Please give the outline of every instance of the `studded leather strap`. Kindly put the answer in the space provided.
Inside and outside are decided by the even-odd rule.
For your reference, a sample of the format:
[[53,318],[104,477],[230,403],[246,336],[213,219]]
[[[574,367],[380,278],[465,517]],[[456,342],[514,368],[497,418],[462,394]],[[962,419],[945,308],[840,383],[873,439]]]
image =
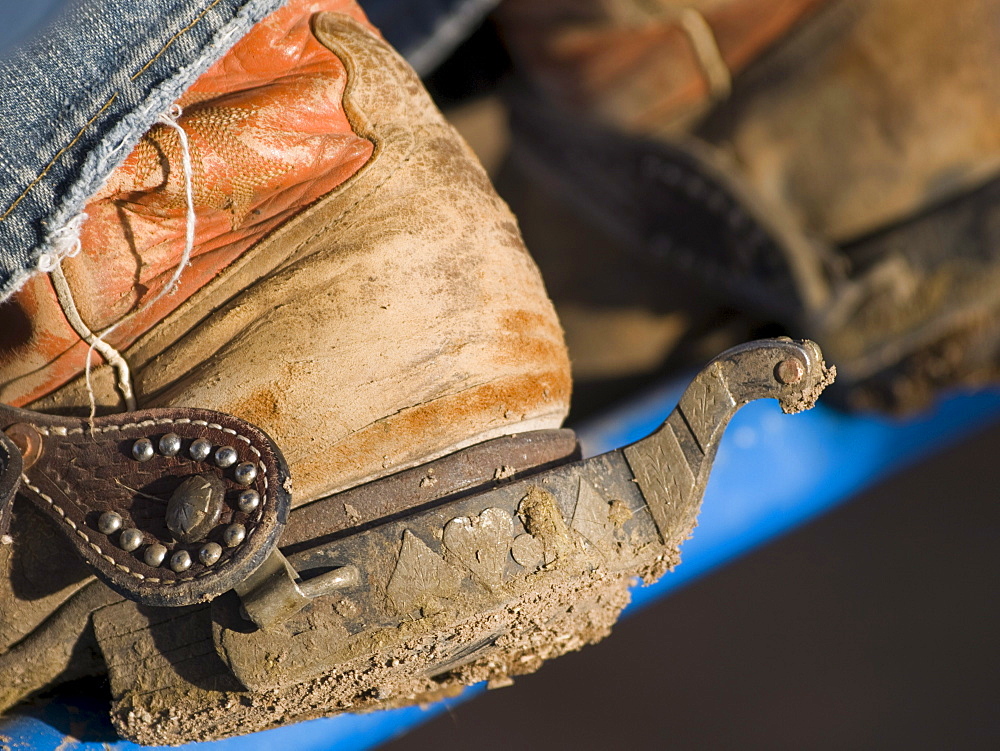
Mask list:
[[[274,442],[261,429],[227,414],[195,409],[147,410],[86,420],[50,416],[0,405],[0,427],[6,435],[0,446],[0,460],[8,469],[0,480],[0,534],[8,514],[17,474],[21,474],[17,496],[35,504],[53,519],[68,541],[107,584],[128,598],[152,606],[180,606],[208,600],[228,590],[251,574],[275,548],[290,507],[290,483],[287,466]],[[4,461],[3,450],[13,443],[12,460]]]

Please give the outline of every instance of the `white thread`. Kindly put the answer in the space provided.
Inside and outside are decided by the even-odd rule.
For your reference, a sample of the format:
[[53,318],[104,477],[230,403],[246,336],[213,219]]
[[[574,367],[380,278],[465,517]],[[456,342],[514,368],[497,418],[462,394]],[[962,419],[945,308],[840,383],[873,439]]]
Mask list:
[[69,257],[75,257],[81,250],[80,232],[83,224],[89,216],[81,211],[63,226],[49,235],[52,251],[58,258]]
[[134,411],[136,407],[129,366],[121,354],[103,339],[119,325],[115,324],[104,331],[98,336],[93,333],[83,320],[78,310],[71,290],[62,268],[61,263],[57,261],[55,268],[51,272],[53,286],[58,300],[68,321],[76,333],[89,344],[85,365],[85,380],[90,406],[89,420],[92,427],[96,411],[96,400],[91,381],[91,355],[96,349],[115,370],[118,376],[118,388],[122,395],[128,411]]
[[80,232],[83,223],[88,218],[87,214],[80,212],[58,229],[51,233],[49,240],[51,248],[51,252],[44,252],[39,255],[36,266],[39,271],[45,273],[51,273],[57,266],[62,257],[73,257],[79,254],[81,249]]
[[0,536],[0,545],[9,545],[13,544],[13,538],[9,535]]
[[123,149],[130,140],[131,140],[129,136],[119,141],[119,143],[111,149],[110,154],[112,155],[116,154]]
[[185,241],[185,247],[179,264],[169,282],[148,305],[152,305],[166,294],[175,292],[184,268],[190,263],[190,259],[193,252],[196,220],[193,196],[192,164],[188,139],[186,132],[177,121],[183,112],[179,105],[173,104],[168,113],[162,114],[157,121],[161,124],[174,129],[178,135],[182,152],[182,166],[184,177],[187,211]]
[[[39,269],[51,273],[58,300],[71,325],[79,336],[90,345],[85,364],[85,381],[90,407],[89,421],[92,429],[96,411],[96,401],[91,378],[91,355],[96,349],[118,374],[117,386],[125,402],[127,411],[135,411],[137,407],[129,365],[123,356],[104,339],[123,322],[115,323],[97,335],[92,332],[80,315],[67,280],[62,270],[60,260],[64,256],[73,257],[81,251],[80,228],[88,215],[80,213],[53,235],[54,254],[43,253],[39,258]],[[180,141],[186,200],[185,246],[180,260],[172,276],[156,295],[140,307],[136,314],[148,309],[164,297],[175,292],[184,269],[189,263],[193,252],[196,220],[193,195],[193,171],[188,138],[185,130],[177,121],[182,113],[181,107],[173,103],[167,113],[161,114],[156,122],[176,130]]]
[[701,11],[691,6],[664,6],[656,0],[640,0],[639,9],[647,19],[674,18],[689,39],[709,88],[709,95],[712,101],[719,101],[728,97],[732,88],[732,74],[724,58],[713,29]]

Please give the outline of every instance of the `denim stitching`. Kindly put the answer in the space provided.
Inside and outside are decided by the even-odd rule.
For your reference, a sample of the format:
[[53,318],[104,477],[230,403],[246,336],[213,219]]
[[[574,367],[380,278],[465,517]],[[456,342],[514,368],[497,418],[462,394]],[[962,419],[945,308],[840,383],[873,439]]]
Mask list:
[[[4,221],[16,208],[19,204],[37,185],[43,179],[65,152],[72,148],[90,127],[114,102],[121,92],[114,92],[94,116],[87,122],[70,142],[59,151],[39,174],[23,191],[0,217],[0,222]],[[200,23],[204,18],[222,0],[213,0],[204,10],[186,26],[174,34],[146,64],[130,77],[130,81],[134,81],[154,63],[179,38]]]
[[119,92],[115,92],[100,109],[83,127],[70,142],[59,151],[33,181],[23,191],[0,217],[0,222],[4,221],[27,195],[46,175],[66,151],[70,149],[83,135],[86,131],[117,99]]

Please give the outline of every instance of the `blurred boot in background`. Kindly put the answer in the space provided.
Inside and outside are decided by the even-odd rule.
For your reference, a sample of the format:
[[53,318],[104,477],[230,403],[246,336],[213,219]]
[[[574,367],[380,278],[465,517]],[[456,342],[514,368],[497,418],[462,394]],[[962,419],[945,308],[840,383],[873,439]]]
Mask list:
[[[1000,75],[1000,3],[990,0],[927,4],[916,0],[698,0],[592,0],[543,3],[507,0],[497,14],[499,29],[513,59],[519,83],[511,97],[515,162],[537,184],[508,193],[562,314],[581,391],[594,381],[635,378],[754,333],[805,334],[819,341],[841,370],[841,399],[851,406],[910,410],[924,405],[941,389],[992,382],[999,374],[1000,184]],[[543,228],[538,190],[562,205]]]

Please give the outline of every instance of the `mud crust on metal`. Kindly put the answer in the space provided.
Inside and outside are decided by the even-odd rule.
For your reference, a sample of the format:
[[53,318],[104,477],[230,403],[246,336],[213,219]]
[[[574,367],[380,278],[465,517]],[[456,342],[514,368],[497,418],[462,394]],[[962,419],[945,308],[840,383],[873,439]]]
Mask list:
[[[302,585],[332,569],[356,567],[360,584],[321,596],[259,628],[247,620],[235,595],[222,596],[210,604],[166,611],[129,602],[113,604],[94,613],[94,629],[108,665],[114,699],[113,720],[123,736],[144,744],[169,744],[219,738],[319,716],[406,705],[458,692],[461,686],[486,679],[498,685],[538,668],[543,661],[604,637],[628,600],[628,588],[636,577],[650,583],[679,562],[679,545],[691,534],[720,437],[736,409],[756,398],[776,398],[787,413],[808,408],[833,376],[815,343],[781,339],[756,342],[727,351],[698,375],[664,425],[652,435],[623,450],[505,479],[499,476],[485,489],[418,507],[335,534],[299,541],[284,551],[290,568]],[[339,495],[318,503],[343,505]]]

